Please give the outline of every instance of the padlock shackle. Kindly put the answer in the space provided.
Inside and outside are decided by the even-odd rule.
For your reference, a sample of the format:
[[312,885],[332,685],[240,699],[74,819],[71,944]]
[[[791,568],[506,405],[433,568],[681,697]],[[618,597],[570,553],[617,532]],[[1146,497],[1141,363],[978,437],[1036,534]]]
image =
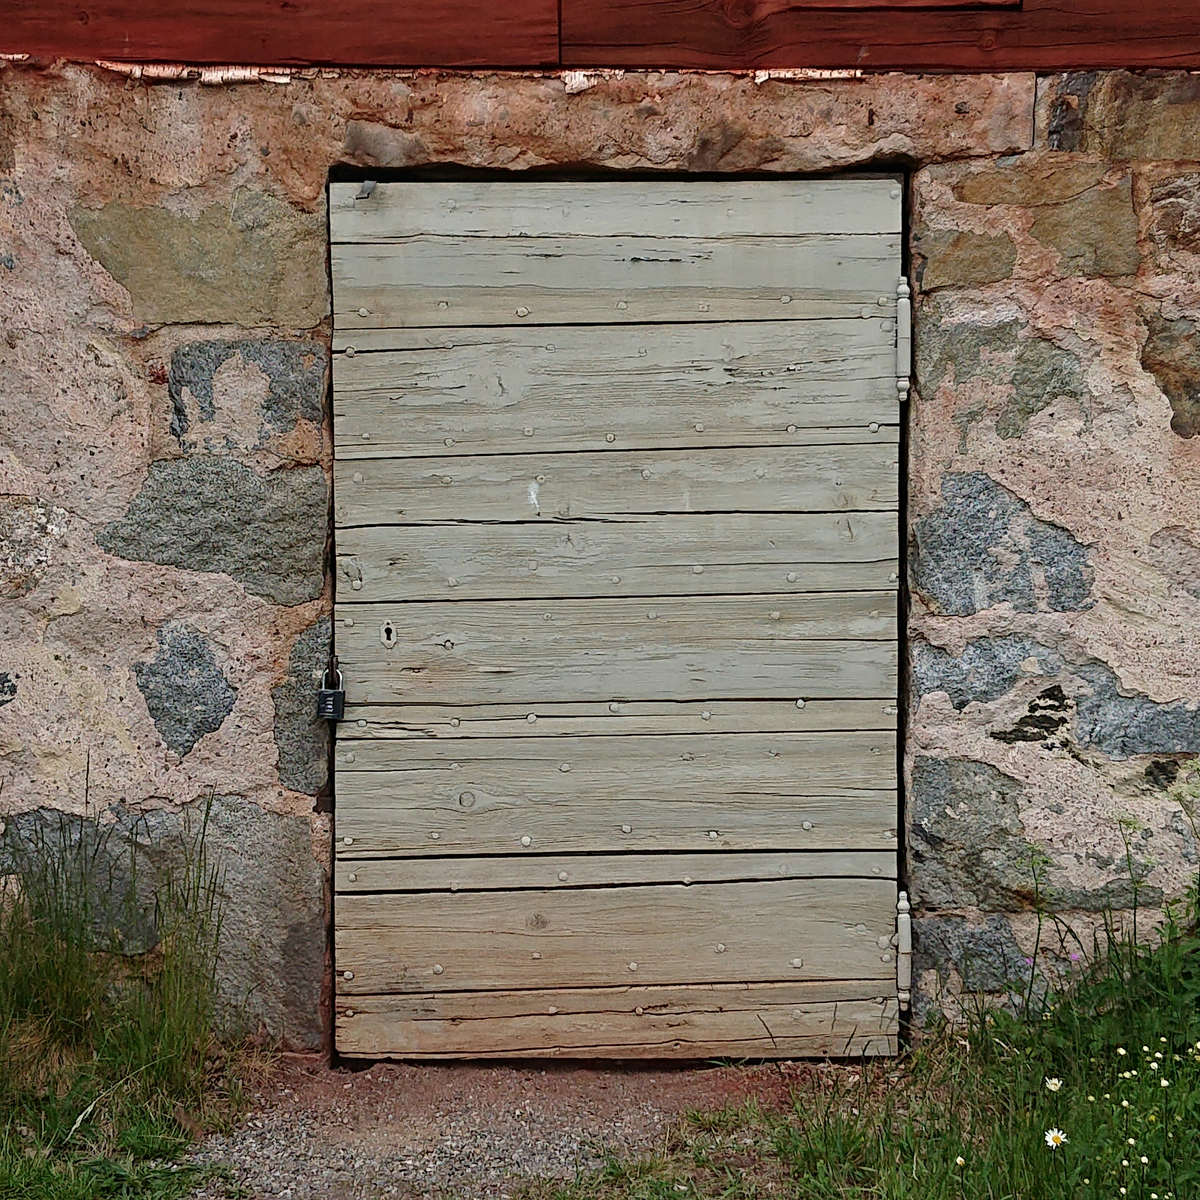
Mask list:
[[322,689],[327,687],[329,679],[331,675],[336,679],[336,687],[341,690],[343,678],[339,668],[339,661],[336,655],[331,654],[321,682]]

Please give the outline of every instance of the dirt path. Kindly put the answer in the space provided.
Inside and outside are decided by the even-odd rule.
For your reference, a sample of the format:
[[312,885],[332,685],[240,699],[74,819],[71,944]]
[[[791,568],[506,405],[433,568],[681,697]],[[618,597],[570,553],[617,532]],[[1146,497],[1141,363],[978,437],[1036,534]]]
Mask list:
[[[253,1200],[375,1200],[387,1197],[461,1196],[481,1200],[508,1196],[514,1177],[533,1175],[564,1178],[600,1163],[605,1150],[627,1153],[651,1149],[675,1119],[690,1109],[712,1109],[755,1096],[764,1107],[783,1106],[804,1075],[821,1067],[788,1063],[766,1066],[674,1069],[543,1065],[519,1066],[378,1064],[367,1070],[330,1069],[322,1060],[285,1056],[242,1126],[232,1136],[208,1139],[195,1153],[198,1160],[226,1165]],[[221,1191],[211,1188],[198,1196],[217,1197]]]

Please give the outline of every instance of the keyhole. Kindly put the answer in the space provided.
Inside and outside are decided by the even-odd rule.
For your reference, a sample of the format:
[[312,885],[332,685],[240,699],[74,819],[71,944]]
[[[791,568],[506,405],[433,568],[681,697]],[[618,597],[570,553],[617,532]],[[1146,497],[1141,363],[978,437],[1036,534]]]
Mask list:
[[396,643],[396,632],[392,623],[389,621],[383,624],[380,631],[381,640],[383,645],[387,648],[393,648]]

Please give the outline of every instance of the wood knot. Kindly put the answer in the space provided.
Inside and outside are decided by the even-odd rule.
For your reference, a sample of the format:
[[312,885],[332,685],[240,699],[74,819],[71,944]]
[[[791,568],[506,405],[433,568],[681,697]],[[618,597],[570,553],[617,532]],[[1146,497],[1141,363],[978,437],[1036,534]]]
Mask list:
[[739,30],[755,25],[759,19],[756,0],[722,0],[720,8],[722,16],[727,24]]

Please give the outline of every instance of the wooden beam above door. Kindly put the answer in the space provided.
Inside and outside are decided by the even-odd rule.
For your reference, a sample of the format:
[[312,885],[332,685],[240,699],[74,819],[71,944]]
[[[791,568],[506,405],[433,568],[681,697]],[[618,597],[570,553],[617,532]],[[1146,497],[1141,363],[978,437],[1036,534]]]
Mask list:
[[592,66],[658,69],[838,68],[963,72],[1200,66],[1200,7],[1192,0],[1161,0],[1145,8],[1117,0],[561,0],[511,0],[484,6],[465,0],[427,0],[419,6],[376,0],[186,0],[168,7],[149,6],[136,0],[47,1],[0,0],[0,52],[53,59],[277,66],[583,68]]
[[562,0],[562,54],[564,65],[722,69],[810,68],[960,72],[1156,67],[1181,68],[1200,66],[1200,6],[1193,0],[1161,0],[1144,8],[1118,0],[1024,0],[1018,8],[964,3],[951,7],[925,1],[918,6],[894,1],[884,6],[823,0],[819,6],[802,0]]
[[186,0],[167,6],[148,5],[142,0],[101,0],[73,3],[0,0],[0,53],[23,53],[46,58],[207,64],[388,66],[407,65],[536,67],[555,65],[559,59],[558,0],[506,0],[502,3],[481,5],[471,0],[423,0],[419,6],[385,0]]

